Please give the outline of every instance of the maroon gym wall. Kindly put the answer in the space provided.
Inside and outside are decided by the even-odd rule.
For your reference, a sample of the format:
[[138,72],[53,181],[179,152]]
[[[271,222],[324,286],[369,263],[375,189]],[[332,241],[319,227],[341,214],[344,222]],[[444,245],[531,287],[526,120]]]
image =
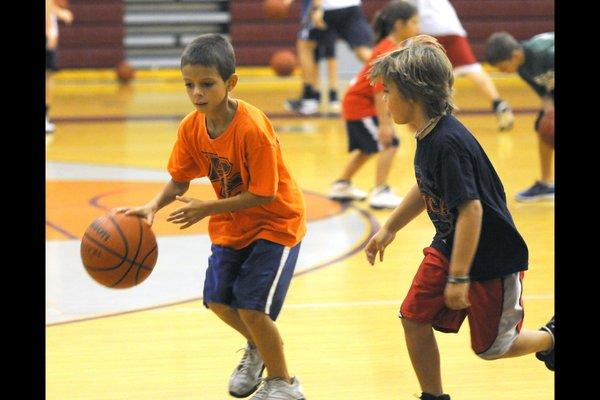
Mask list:
[[[467,33],[475,54],[479,61],[483,59],[484,42],[491,33],[501,30],[508,31],[519,40],[524,39],[539,33],[554,31],[554,0],[451,0]],[[294,49],[296,37],[299,27],[300,0],[296,0],[292,5],[288,17],[280,20],[268,20],[263,17],[262,0],[231,0],[230,5],[231,22],[230,27],[231,39],[236,51],[237,65],[267,65],[270,55],[276,50],[282,48]],[[389,0],[363,0],[363,9],[370,22],[375,11],[383,7]]]

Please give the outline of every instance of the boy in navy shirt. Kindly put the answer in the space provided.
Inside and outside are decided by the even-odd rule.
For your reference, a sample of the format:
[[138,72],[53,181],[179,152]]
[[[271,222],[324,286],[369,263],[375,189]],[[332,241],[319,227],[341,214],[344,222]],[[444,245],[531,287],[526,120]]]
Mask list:
[[534,354],[554,371],[554,316],[540,331],[521,330],[524,315],[521,297],[523,276],[528,264],[528,248],[516,228],[507,206],[503,186],[490,161],[476,139],[451,113],[454,107],[451,100],[453,80],[452,66],[440,44],[433,37],[421,35],[407,41],[406,45],[380,58],[374,63],[370,73],[371,79],[383,82],[389,110],[396,123],[409,125],[418,143],[414,160],[416,183],[380,230],[371,239],[365,249],[369,263],[374,264],[377,254],[382,261],[385,248],[394,240],[396,233],[426,209],[436,231],[432,244],[424,249],[424,257],[400,310],[409,355],[421,387],[423,400],[449,400],[450,396],[442,392],[440,357],[433,330],[457,333],[466,316],[469,320],[472,348],[479,357],[488,360]]

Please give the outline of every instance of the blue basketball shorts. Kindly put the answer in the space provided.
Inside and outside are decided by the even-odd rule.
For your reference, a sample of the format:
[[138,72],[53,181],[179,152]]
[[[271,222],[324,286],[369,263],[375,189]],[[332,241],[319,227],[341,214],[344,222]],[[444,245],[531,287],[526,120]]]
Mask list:
[[263,239],[259,239],[244,248],[238,250],[213,244],[211,248],[212,253],[210,257],[203,292],[203,302],[206,307],[210,303],[226,304],[235,309],[246,309],[260,311],[268,315],[274,322],[280,312],[293,275],[300,248],[300,243],[291,248]]

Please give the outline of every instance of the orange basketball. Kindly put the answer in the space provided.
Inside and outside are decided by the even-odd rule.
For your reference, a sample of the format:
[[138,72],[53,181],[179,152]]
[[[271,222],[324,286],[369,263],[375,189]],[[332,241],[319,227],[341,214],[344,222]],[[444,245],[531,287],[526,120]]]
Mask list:
[[115,71],[116,73],[117,80],[121,83],[125,84],[132,80],[135,76],[135,70],[129,63],[125,61],[121,61],[116,67]]
[[80,253],[83,264],[88,274],[97,282],[107,287],[114,288],[128,288],[140,284],[150,275],[157,261],[158,251],[156,239],[148,223],[139,217],[127,216],[123,213],[116,214],[110,212],[92,222],[85,232],[81,242]]
[[288,13],[288,7],[284,4],[283,0],[263,0],[263,8],[266,18],[273,19],[278,19],[285,18]]
[[539,122],[538,129],[538,133],[543,141],[554,148],[555,126],[555,118],[554,111],[549,112],[545,113],[542,117]]
[[271,67],[278,76],[288,76],[292,74],[297,64],[297,60],[295,55],[292,51],[288,50],[279,50],[272,55],[269,62]]

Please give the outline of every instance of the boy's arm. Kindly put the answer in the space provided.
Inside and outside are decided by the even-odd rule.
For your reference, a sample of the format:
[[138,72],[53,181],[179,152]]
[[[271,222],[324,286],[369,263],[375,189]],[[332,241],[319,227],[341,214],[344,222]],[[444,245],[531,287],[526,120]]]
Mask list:
[[457,220],[451,259],[449,269],[449,279],[445,289],[445,297],[446,305],[452,309],[463,309],[470,305],[468,299],[469,281],[468,277],[471,264],[475,255],[480,237],[483,212],[482,206],[480,200],[468,200],[458,207],[459,214]]
[[171,179],[167,184],[154,198],[144,205],[139,207],[122,207],[112,210],[118,213],[125,212],[126,215],[136,215],[145,218],[150,225],[152,225],[155,213],[162,208],[175,200],[177,196],[183,195],[189,189],[189,182],[177,182]]
[[383,226],[369,241],[365,248],[365,253],[370,264],[373,265],[375,261],[378,251],[380,255],[380,261],[383,261],[384,249],[394,240],[396,232],[402,228],[419,215],[425,208],[425,204],[420,194],[419,188],[416,183],[409,191],[400,204],[396,208]]
[[210,201],[203,201],[191,198],[179,196],[176,199],[187,204],[182,207],[172,212],[166,220],[178,224],[183,224],[179,229],[184,229],[190,226],[204,218],[211,215],[231,212],[254,207],[272,202],[277,196],[259,196],[247,191],[232,197]]

